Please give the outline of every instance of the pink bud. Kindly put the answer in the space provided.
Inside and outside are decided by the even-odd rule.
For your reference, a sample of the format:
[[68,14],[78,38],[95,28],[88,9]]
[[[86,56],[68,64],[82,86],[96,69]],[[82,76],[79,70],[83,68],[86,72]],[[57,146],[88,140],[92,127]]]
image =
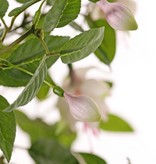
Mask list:
[[115,29],[118,30],[124,30],[122,31],[131,30],[135,30],[139,27],[138,26],[134,17],[131,11],[125,6],[119,3],[109,3],[109,2],[105,0],[101,0],[96,3],[105,14],[107,22]]
[[77,96],[69,95],[71,94],[65,92],[64,95],[65,98],[69,106],[70,110],[71,113],[74,118],[80,121],[87,122],[96,122],[100,120],[101,116],[98,108],[95,102],[90,98],[86,96]]

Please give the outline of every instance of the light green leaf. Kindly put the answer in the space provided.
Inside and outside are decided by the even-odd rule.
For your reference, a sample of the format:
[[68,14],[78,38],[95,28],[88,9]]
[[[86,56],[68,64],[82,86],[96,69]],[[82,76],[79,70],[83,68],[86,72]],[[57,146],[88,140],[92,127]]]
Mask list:
[[29,153],[33,159],[34,159],[37,164],[78,164],[78,162],[72,155],[69,150],[60,145],[56,140],[48,139],[42,139],[32,144],[31,148],[29,149]]
[[5,14],[7,10],[9,5],[7,0],[0,0],[0,18],[2,18]]
[[97,20],[97,25],[99,22],[99,25],[98,26],[102,23],[104,25],[105,29],[105,37],[102,42],[102,43],[99,48],[95,51],[96,56],[104,63],[109,65],[113,60],[115,56],[116,50],[116,36],[115,31],[108,23],[103,21],[100,23],[100,21],[98,22]]
[[36,142],[38,140],[42,138],[53,138],[54,133],[54,129],[53,126],[48,125],[45,123],[40,119],[39,118],[35,119],[32,120],[21,111],[17,110],[14,111],[16,117],[17,123],[22,130],[27,133],[28,133],[29,136],[32,142]]
[[132,127],[124,120],[118,116],[117,116],[113,114],[109,114],[108,116],[108,120],[107,122],[101,121],[100,124],[100,129],[108,131],[119,132],[132,132],[134,131]]
[[11,157],[13,146],[14,141],[15,137],[16,129],[16,124],[15,117],[13,112],[7,113],[3,112],[4,109],[8,106],[9,106],[9,104],[6,99],[1,96],[0,97],[0,148],[4,154],[8,162],[9,162]]
[[48,96],[48,94],[50,90],[50,86],[49,86],[44,83],[43,83],[39,91],[36,96],[38,99],[39,100],[41,101],[46,99]]
[[[66,147],[69,147],[72,143],[76,137],[76,134],[70,130],[69,129],[66,125],[66,124],[61,123],[60,122],[53,124],[47,124],[40,119],[38,118],[33,120],[27,117],[23,112],[17,110],[13,111],[15,112],[17,122],[21,129],[29,135],[32,143],[35,142],[40,139],[45,138],[56,139],[58,142]],[[60,124],[62,125],[63,124],[63,129],[62,127],[60,131]],[[59,129],[59,133],[58,131]]]
[[73,155],[77,158],[80,164],[107,164],[105,160],[96,155],[87,153],[74,153]]
[[36,3],[40,1],[41,0],[31,0],[27,2],[23,4],[23,5],[12,10],[9,14],[10,17],[19,15],[21,13],[29,7]]
[[73,20],[76,19],[80,11],[81,1],[82,0],[55,0],[52,7],[49,11],[45,17],[43,24],[43,28],[46,32],[50,32],[51,31],[55,28],[58,27],[62,27],[66,25]]
[[63,63],[70,63],[75,62],[82,59],[86,57],[91,53],[95,51],[100,45],[103,39],[104,35],[104,28],[102,27],[100,28],[95,28],[88,31],[82,33],[75,37],[71,39],[62,47],[61,52],[61,59]]
[[14,103],[10,105],[10,106],[5,109],[5,112],[9,112],[20,106],[22,106],[28,103],[29,102],[35,97],[39,90],[45,78],[47,73],[47,69],[46,62],[45,63],[46,58],[44,57],[40,63],[34,74],[27,85],[26,86],[22,92],[19,96],[14,102]]
[[99,20],[93,21],[90,16],[86,16],[86,17],[88,24],[91,28],[95,28],[104,26],[105,28],[104,36],[105,36],[101,44],[95,52],[94,52],[99,59],[104,63],[109,65],[113,60],[115,56],[116,48],[116,34],[114,29],[104,20]]

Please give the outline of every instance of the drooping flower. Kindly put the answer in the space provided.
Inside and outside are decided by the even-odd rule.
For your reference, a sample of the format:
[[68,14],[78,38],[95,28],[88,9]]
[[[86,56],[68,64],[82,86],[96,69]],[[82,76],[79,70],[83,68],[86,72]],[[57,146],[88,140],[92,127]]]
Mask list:
[[64,95],[65,98],[69,106],[70,110],[71,113],[73,117],[77,120],[85,122],[95,122],[99,121],[101,117],[98,107],[94,101],[90,98],[86,96],[74,96],[70,94],[65,92]]
[[[104,101],[104,98],[109,95],[110,95],[110,89],[109,85],[105,82],[101,80],[89,79],[86,76],[87,72],[93,67],[86,67],[88,68],[83,68],[75,70],[74,71],[70,73],[70,77],[66,77],[63,83],[63,84],[62,88],[69,93],[76,96],[69,96],[65,94],[63,95],[66,96],[66,100],[68,97],[68,105],[67,103],[63,98],[59,98],[57,103],[57,107],[59,108],[61,116],[64,122],[69,126],[71,130],[74,130],[74,126],[76,122],[76,120],[84,119],[85,122],[85,120],[92,121],[93,119],[98,120],[99,118],[98,113],[100,113],[102,119],[106,121],[107,120],[107,116],[108,108]],[[82,113],[78,113],[81,111],[77,108],[77,103],[73,103],[76,99],[76,102],[78,99],[79,107],[84,103],[84,104],[82,112],[87,114],[85,115],[86,118],[82,118]],[[93,109],[89,110],[89,108],[91,107]],[[92,113],[95,113],[94,117]],[[85,102],[89,103],[86,105]],[[88,107],[87,106],[89,107],[84,109],[84,107]],[[72,107],[71,104],[71,100],[72,101]],[[70,97],[70,101],[69,103],[69,99]],[[92,110],[96,111],[92,112]],[[90,114],[87,112],[91,112]],[[96,109],[99,108],[99,110]]]
[[135,30],[139,27],[138,26],[134,17],[132,13],[129,8],[128,8],[122,4],[117,2],[113,3],[111,3],[105,0],[101,0],[96,3],[99,7],[104,13],[107,21],[114,29],[119,30],[127,31],[128,30]]

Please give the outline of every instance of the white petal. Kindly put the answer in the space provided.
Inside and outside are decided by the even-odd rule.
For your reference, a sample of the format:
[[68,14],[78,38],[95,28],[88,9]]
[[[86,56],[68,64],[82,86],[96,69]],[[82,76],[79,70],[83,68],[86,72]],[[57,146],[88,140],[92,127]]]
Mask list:
[[95,80],[94,79],[90,79],[85,81],[84,82],[81,87],[81,90],[83,94],[93,98],[93,97],[104,98],[106,96],[110,95],[110,88],[108,84],[104,82]]
[[89,67],[80,68],[75,70],[76,75],[83,81],[85,78],[86,80],[86,75],[88,72],[89,71],[92,69],[96,68],[92,66],[87,66]]
[[76,119],[80,121],[87,122],[96,122],[100,120],[101,116],[98,108],[95,102],[90,98],[86,96],[74,96],[67,93],[64,93],[64,96],[69,106],[72,116]]

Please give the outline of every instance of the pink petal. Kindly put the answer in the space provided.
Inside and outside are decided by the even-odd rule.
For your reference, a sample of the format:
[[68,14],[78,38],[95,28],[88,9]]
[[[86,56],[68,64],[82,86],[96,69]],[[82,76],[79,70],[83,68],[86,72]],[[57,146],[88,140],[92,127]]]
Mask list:
[[101,116],[98,108],[95,102],[90,98],[86,96],[74,96],[69,94],[65,92],[64,95],[65,98],[69,106],[70,110],[71,113],[73,117],[77,120],[85,122],[96,122],[100,120]]

